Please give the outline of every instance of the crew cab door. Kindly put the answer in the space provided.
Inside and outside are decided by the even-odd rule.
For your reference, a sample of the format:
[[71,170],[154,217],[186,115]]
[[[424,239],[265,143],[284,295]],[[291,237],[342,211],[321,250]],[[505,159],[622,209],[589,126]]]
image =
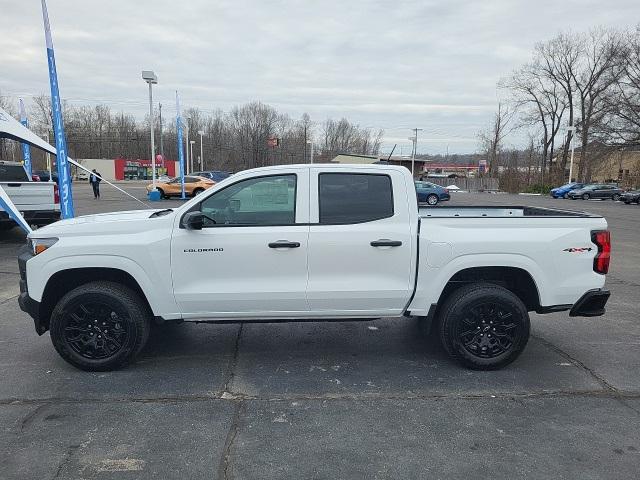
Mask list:
[[288,168],[262,176],[254,174],[237,174],[234,181],[215,191],[203,193],[202,198],[190,211],[199,210],[207,216],[202,230],[189,230],[180,225],[180,218],[174,229],[171,250],[171,266],[175,298],[185,318],[237,318],[302,316],[307,313],[306,291],[308,232],[308,168]]
[[409,212],[416,212],[416,195],[414,185],[405,185],[407,179],[400,171],[359,168],[352,170],[323,166],[311,169],[310,182],[310,201],[309,268],[307,294],[311,314],[346,316],[379,316],[400,314],[406,306],[412,293],[417,232],[412,232]]

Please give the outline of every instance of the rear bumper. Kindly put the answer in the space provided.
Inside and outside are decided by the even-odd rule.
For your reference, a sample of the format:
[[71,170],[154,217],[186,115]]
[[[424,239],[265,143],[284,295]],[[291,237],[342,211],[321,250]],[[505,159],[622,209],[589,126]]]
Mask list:
[[595,289],[587,292],[574,304],[570,311],[570,316],[582,316],[589,317],[600,316],[605,313],[605,306],[610,296],[610,291],[601,289]]
[[[40,226],[48,225],[57,221],[60,220],[60,211],[58,210],[43,211],[39,210],[35,210],[33,211],[26,211],[22,212],[23,216],[28,224]],[[6,212],[2,211],[0,214],[0,223],[15,223],[8,215]]]

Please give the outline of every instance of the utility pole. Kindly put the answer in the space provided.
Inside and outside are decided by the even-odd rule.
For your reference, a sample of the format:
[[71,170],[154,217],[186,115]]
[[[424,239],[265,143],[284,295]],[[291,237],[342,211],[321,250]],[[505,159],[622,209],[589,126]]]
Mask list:
[[424,129],[418,128],[414,128],[413,147],[412,156],[411,169],[412,177],[414,176],[415,160],[416,153],[417,149],[418,131],[422,131]]
[[304,142],[303,159],[303,163],[306,164],[307,163],[306,159],[307,153],[307,126],[305,122],[304,129]]
[[163,134],[162,113],[162,105],[163,104],[159,103],[159,127],[160,149],[160,154],[162,157],[163,165],[164,167],[164,161],[163,140]]

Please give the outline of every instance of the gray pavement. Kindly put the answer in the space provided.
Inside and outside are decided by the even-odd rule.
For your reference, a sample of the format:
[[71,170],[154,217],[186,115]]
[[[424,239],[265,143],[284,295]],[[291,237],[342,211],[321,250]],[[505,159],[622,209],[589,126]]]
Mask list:
[[[57,356],[47,335],[38,338],[29,317],[17,308],[17,267],[15,256],[25,237],[17,230],[0,234],[0,479],[63,478],[190,478],[251,479],[276,478],[499,478],[636,479],[640,464],[640,207],[600,201],[576,202],[538,197],[492,194],[456,194],[451,205],[489,204],[559,206],[601,213],[609,220],[614,244],[612,267],[607,283],[613,294],[605,317],[570,319],[566,313],[532,317],[533,336],[521,359],[499,372],[471,372],[452,363],[434,342],[421,339],[415,322],[383,319],[367,323],[319,323],[256,325],[180,325],[154,330],[140,361],[125,370],[100,374],[77,371]],[[95,201],[86,185],[75,188],[76,209],[79,214],[137,208],[137,204],[103,186],[103,199]],[[143,197],[143,185],[127,186],[133,194]],[[180,205],[179,201],[164,202],[162,206]]]

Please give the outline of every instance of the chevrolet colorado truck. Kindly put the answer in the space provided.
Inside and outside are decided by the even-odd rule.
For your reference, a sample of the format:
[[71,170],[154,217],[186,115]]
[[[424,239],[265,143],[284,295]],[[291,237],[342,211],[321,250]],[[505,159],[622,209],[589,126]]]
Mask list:
[[96,371],[117,369],[132,361],[145,345],[150,329],[160,322],[264,322],[346,320],[369,320],[382,317],[417,318],[426,330],[439,337],[448,354],[471,369],[498,369],[515,360],[527,345],[530,327],[529,312],[545,313],[567,311],[573,316],[601,316],[610,293],[603,288],[610,258],[610,238],[605,218],[584,213],[534,207],[418,207],[413,179],[407,168],[394,166],[314,164],[267,167],[244,171],[226,179],[176,209],[131,211],[84,216],[63,220],[31,233],[19,257],[21,281],[20,307],[33,317],[38,335],[50,330],[51,341],[61,357],[78,368]]

